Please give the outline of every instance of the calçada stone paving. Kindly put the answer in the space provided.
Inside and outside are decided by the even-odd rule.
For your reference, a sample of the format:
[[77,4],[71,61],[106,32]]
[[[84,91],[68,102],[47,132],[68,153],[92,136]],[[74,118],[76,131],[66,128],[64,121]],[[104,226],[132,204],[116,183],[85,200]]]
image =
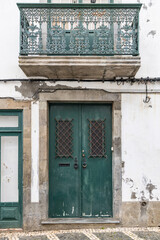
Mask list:
[[0,233],[0,240],[160,240],[160,229],[158,228],[108,228],[104,229],[92,229],[70,230],[49,231],[33,232],[7,232],[2,230]]

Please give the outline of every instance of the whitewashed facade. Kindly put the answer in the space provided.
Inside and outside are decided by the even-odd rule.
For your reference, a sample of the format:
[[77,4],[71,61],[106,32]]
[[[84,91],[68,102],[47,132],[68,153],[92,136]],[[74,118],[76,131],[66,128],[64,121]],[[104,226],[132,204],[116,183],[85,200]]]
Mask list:
[[[40,139],[44,137],[42,133],[43,130],[42,125],[44,98],[47,102],[54,102],[54,98],[59,100],[59,97],[52,95],[55,90],[63,92],[62,103],[66,98],[69,102],[73,100],[65,95],[67,91],[83,91],[102,91],[110,96],[118,94],[120,106],[121,110],[117,109],[114,114],[118,114],[117,123],[113,123],[113,131],[115,135],[119,136],[120,140],[118,147],[120,147],[119,160],[121,169],[115,170],[115,174],[113,174],[113,182],[119,181],[116,185],[119,192],[119,196],[117,202],[118,206],[115,214],[112,219],[107,222],[124,226],[158,226],[160,222],[160,160],[160,82],[154,78],[160,79],[160,25],[159,20],[160,4],[159,0],[118,0],[114,3],[142,3],[139,20],[140,28],[139,46],[141,66],[135,76],[136,81],[131,83],[126,81],[92,81],[58,81],[48,80],[41,76],[37,77],[28,78],[19,66],[18,60],[19,56],[20,24],[20,17],[17,3],[38,3],[43,1],[34,0],[30,1],[5,0],[1,0],[0,17],[1,34],[0,47],[0,109],[6,110],[23,109],[27,111],[23,116],[23,129],[25,136],[23,147],[27,146],[25,150],[23,148],[23,158],[24,162],[23,169],[23,212],[21,226],[25,229],[37,229],[54,228],[55,225],[47,224],[48,205],[44,206],[47,201],[48,195],[48,184],[45,188],[46,180],[43,182],[43,174],[48,171],[48,165],[42,164],[42,143]],[[9,174],[12,178],[12,169],[14,173],[13,181],[18,184],[17,180],[18,170],[13,168],[17,165],[16,148],[14,145],[19,143],[14,142],[10,153],[13,154],[15,161],[14,167],[9,165],[11,172],[4,172],[2,166],[1,167],[1,203],[5,197],[3,186],[3,182],[7,181]],[[5,162],[3,155],[10,162],[9,158],[5,153],[5,139],[1,140],[1,166]],[[16,185],[17,190],[11,193],[13,203],[17,197],[18,186]],[[5,228],[2,223],[9,220],[3,220],[1,215],[0,227]],[[77,92],[77,102],[83,100]],[[117,145],[113,143],[113,155],[116,150]],[[148,103],[144,102],[147,94],[150,99]],[[0,124],[5,127],[6,119],[5,117],[5,123],[0,121]],[[46,126],[48,126],[47,120],[44,119]],[[11,186],[10,191],[15,188]],[[47,100],[47,90],[49,96]],[[15,139],[10,139],[11,142]],[[148,80],[142,81],[147,78]]]

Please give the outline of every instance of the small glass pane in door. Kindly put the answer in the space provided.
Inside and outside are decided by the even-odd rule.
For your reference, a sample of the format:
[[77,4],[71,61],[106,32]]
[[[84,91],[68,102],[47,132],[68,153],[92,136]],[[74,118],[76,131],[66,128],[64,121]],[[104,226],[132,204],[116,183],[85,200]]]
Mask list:
[[1,202],[18,202],[18,136],[2,136],[1,139]]
[[0,127],[18,127],[18,116],[5,116],[1,115],[0,118]]

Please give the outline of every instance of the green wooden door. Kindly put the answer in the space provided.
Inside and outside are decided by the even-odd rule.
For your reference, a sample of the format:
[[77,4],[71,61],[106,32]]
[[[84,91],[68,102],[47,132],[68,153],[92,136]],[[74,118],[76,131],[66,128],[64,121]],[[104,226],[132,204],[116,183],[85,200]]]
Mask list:
[[106,217],[112,216],[112,163],[111,159],[112,129],[111,121],[112,123],[111,112],[112,110],[110,104],[109,106],[103,105],[84,105],[82,108],[82,159],[81,158],[82,164],[82,217],[97,217],[101,216]]
[[55,104],[50,106],[50,121],[49,125],[50,129],[49,139],[50,143],[49,180],[49,217],[112,217],[112,158],[111,154],[112,134],[112,107],[110,104],[106,105],[99,104],[95,105],[89,104]]
[[78,164],[79,158],[80,158],[79,153],[80,140],[79,123],[79,106],[75,105],[61,105],[57,104],[50,107],[50,165],[49,169],[50,179],[49,184],[50,196],[50,200],[49,209],[50,217],[74,217],[78,216],[80,203],[79,190],[80,172],[74,168],[74,164]]
[[18,228],[22,227],[22,164],[22,129],[22,111],[18,110],[0,110],[0,228]]

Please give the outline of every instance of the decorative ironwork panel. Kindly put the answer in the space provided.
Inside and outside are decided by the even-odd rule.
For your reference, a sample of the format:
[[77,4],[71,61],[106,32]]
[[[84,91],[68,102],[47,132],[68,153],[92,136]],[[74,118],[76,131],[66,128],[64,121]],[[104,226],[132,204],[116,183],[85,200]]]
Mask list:
[[105,157],[106,152],[105,139],[105,120],[88,120],[89,122],[89,157],[94,157],[92,158],[99,157]]
[[73,150],[73,127],[72,120],[56,120],[56,158],[60,157],[60,158],[64,157],[65,158],[72,158]]
[[105,5],[97,4],[93,5],[85,4],[77,5],[79,4],[70,4],[61,6],[61,4],[50,4],[50,7],[44,7],[40,5],[36,7],[23,7],[23,4],[20,4],[21,24],[20,54],[31,55],[47,54],[54,55],[138,55],[138,37],[139,13],[140,7],[126,6],[122,4],[117,7],[111,4]]

